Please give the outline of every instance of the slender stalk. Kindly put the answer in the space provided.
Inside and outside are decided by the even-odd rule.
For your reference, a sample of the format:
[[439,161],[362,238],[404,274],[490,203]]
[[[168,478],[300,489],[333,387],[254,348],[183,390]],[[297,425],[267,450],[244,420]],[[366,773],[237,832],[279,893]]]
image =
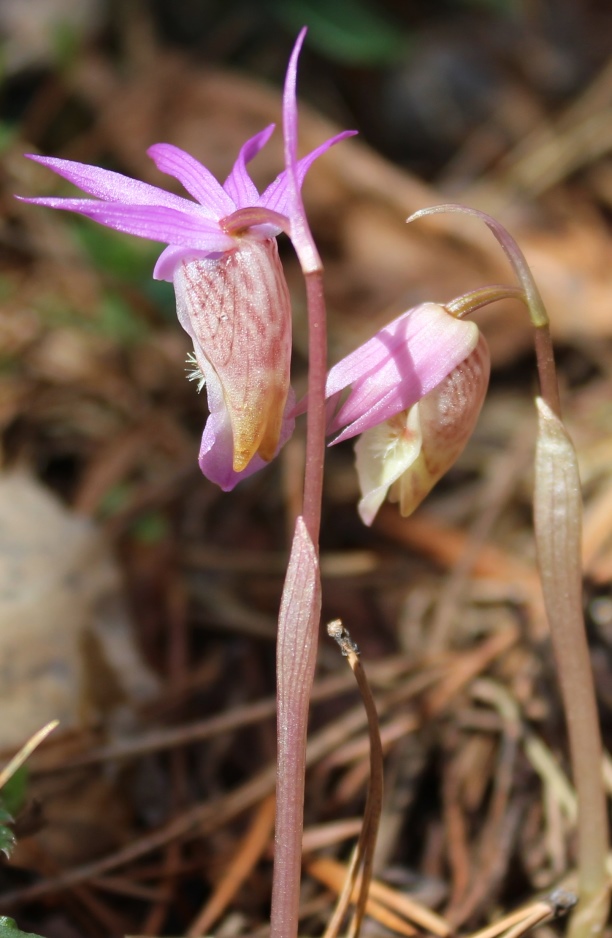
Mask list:
[[357,648],[353,645],[347,656],[360,690],[368,718],[370,745],[370,781],[364,816],[363,836],[364,846],[364,854],[362,872],[356,908],[348,933],[351,938],[357,938],[364,916],[373,873],[375,849],[382,810],[383,788],[383,754],[375,703],[364,671],[359,660]]
[[297,171],[297,110],[291,106],[296,97],[297,61],[306,33],[303,27],[298,37],[290,60],[284,91],[283,115],[285,150],[285,163],[292,203],[291,221],[289,233],[305,279],[307,294],[309,339],[308,358],[308,404],[303,516],[312,542],[318,555],[325,438],[325,390],[327,355],[326,313],[323,289],[323,265],[312,234],[304,207]]
[[578,905],[571,917],[568,934],[572,938],[593,938],[603,930],[609,909],[610,885],[606,870],[606,859],[609,841],[606,797],[603,782],[602,746],[594,684],[582,608],[581,539],[582,502],[575,450],[562,422],[557,379],[548,316],[533,276],[517,243],[499,222],[479,210],[450,204],[437,206],[417,212],[408,221],[426,215],[451,212],[473,215],[486,223],[504,250],[522,286],[525,301],[535,332],[535,346],[542,397],[537,400],[539,428],[536,452],[534,514],[538,563],[568,730],[570,754],[578,808]]
[[277,768],[275,850],[271,918],[271,938],[291,938],[297,934],[303,821],[304,781],[306,766],[306,736],[309,705],[315,671],[321,598],[318,553],[323,475],[325,434],[326,324],[321,270],[306,274],[309,317],[309,405],[308,409],[303,514],[298,520],[281,604],[277,645]]
[[304,485],[303,515],[309,534],[317,552],[320,527],[322,496],[325,443],[325,389],[327,362],[327,341],[326,318],[322,271],[318,270],[308,274],[305,279],[307,291],[309,326],[309,358],[306,454],[306,467]]
[[556,415],[561,419],[561,409],[552,340],[548,323],[535,328],[535,347],[540,386],[541,396]]
[[346,938],[357,938],[365,912],[373,870],[374,854],[382,809],[383,787],[383,751],[375,702],[359,657],[358,647],[338,618],[327,625],[327,632],[338,644],[355,676],[367,716],[370,745],[370,778],[362,828],[347,871],[344,886],[331,919],[322,938],[336,938],[355,890],[355,883],[359,881],[355,912]]
[[281,605],[277,646],[277,770],[275,846],[271,917],[271,938],[295,938],[298,927],[307,725],[309,705],[315,670],[321,602],[321,589],[318,559],[325,438],[325,390],[327,353],[326,316],[322,277],[322,265],[303,205],[297,171],[297,113],[294,106],[296,86],[297,60],[306,32],[303,28],[294,47],[287,74],[283,103],[285,163],[292,203],[290,234],[306,283],[309,327],[309,357],[308,404],[303,514],[297,522]]
[[315,671],[321,598],[318,559],[318,543],[321,515],[325,436],[326,324],[321,270],[306,274],[309,321],[309,406],[307,418],[306,463],[304,486],[303,517],[298,519],[280,612],[277,648],[277,763],[275,851],[271,915],[271,938],[291,938],[297,934],[298,923],[308,711]]
[[410,222],[429,215],[448,213],[456,213],[470,215],[478,218],[486,224],[492,232],[504,251],[525,292],[525,300],[528,307],[533,325],[537,327],[547,325],[549,321],[545,307],[537,286],[523,254],[516,241],[498,221],[484,212],[464,205],[449,203],[430,207],[418,211],[410,216],[406,221]]
[[[506,229],[495,219],[480,210],[457,204],[450,203],[431,207],[419,211],[407,218],[409,222],[425,216],[446,213],[457,213],[471,215],[478,218],[487,225],[504,251],[522,287],[522,296],[517,297],[525,303],[535,330],[535,344],[541,390],[541,395],[555,413],[560,417],[560,405],[552,342],[550,334],[548,314],[534,278],[519,245]],[[487,291],[493,293],[500,288],[493,287],[482,290],[484,302],[479,305],[492,301],[486,298]],[[452,302],[458,304],[458,312],[453,312],[451,303],[448,309],[455,315],[460,315],[461,302],[464,298]],[[472,302],[471,309],[479,308]],[[464,300],[469,301],[470,293]],[[474,297],[480,292],[475,290]]]

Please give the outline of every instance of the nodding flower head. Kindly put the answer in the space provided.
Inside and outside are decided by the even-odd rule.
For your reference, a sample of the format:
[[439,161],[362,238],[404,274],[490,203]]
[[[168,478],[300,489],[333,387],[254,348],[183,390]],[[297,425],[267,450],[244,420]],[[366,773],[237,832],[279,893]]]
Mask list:
[[[340,431],[334,443],[362,434],[356,445],[357,469],[362,496],[358,510],[365,524],[371,524],[386,497],[399,502],[402,515],[409,515],[459,456],[473,430],[486,392],[490,366],[488,348],[475,323],[454,318],[441,305],[425,303],[408,311],[378,332],[375,336],[332,368],[328,376],[326,393],[329,411],[328,433]],[[350,391],[344,402],[341,395],[350,387]]]
[[226,490],[271,459],[293,430],[293,399],[290,391],[291,313],[288,293],[274,238],[284,229],[299,249],[302,214],[300,188],[312,163],[336,142],[352,134],[350,130],[329,139],[303,158],[296,160],[297,116],[295,89],[298,56],[306,32],[302,30],[295,45],[286,75],[283,114],[286,165],[284,170],[260,195],[246,167],[271,137],[273,124],[245,142],[229,175],[222,186],[198,160],[171,144],[158,143],[147,150],[158,169],[180,181],[192,200],[108,170],[57,158],[28,155],[66,179],[94,198],[32,198],[23,200],[84,215],[110,228],[166,244],[155,266],[153,278],[174,282],[179,320],[193,341],[195,360],[207,387],[210,415],[204,431],[199,462],[205,475]]

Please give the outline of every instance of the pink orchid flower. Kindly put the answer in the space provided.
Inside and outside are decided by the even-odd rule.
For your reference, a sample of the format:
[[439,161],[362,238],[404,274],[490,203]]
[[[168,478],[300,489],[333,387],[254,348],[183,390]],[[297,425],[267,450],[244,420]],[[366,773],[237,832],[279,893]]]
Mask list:
[[[333,444],[361,434],[356,446],[356,464],[362,496],[358,508],[363,521],[370,526],[386,497],[399,502],[402,515],[406,516],[413,511],[460,454],[472,432],[482,405],[488,382],[490,366],[488,348],[475,323],[454,318],[444,307],[433,303],[424,303],[408,311],[387,325],[372,338],[333,367],[328,375],[326,390],[329,410],[328,433],[340,432]],[[343,392],[350,387],[349,395],[342,401]]]
[[159,170],[177,179],[195,201],[108,170],[62,159],[28,154],[29,158],[46,166],[94,198],[30,198],[23,201],[82,214],[110,228],[167,244],[156,264],[153,277],[174,283],[179,321],[192,340],[198,378],[206,384],[210,414],[203,433],[199,461],[203,473],[225,491],[272,459],[294,430],[294,400],[290,385],[291,327],[290,299],[274,238],[285,229],[299,250],[303,217],[300,190],[311,164],[335,143],[354,133],[348,130],[333,137],[297,161],[297,108],[295,90],[298,57],[306,30],[301,32],[295,45],[286,74],[283,104],[283,125],[286,167],[261,195],[249,175],[247,165],[270,139],[273,124],[245,142],[227,179],[222,186],[200,162],[172,144],[158,143],[147,150]]

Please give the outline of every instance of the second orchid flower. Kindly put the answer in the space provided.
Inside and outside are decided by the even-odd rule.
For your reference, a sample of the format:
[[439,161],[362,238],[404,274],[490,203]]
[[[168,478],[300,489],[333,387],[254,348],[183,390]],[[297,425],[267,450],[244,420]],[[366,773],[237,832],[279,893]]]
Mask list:
[[[403,516],[410,514],[460,455],[473,430],[483,402],[489,380],[490,362],[487,344],[475,323],[454,318],[444,307],[433,303],[425,303],[409,310],[379,331],[375,336],[332,368],[328,377],[326,393],[331,413],[328,425],[328,433],[340,431],[334,443],[362,434],[356,445],[356,465],[362,497],[357,508],[364,523],[371,524],[386,497],[398,502]],[[350,391],[344,402],[341,395],[350,387]]]

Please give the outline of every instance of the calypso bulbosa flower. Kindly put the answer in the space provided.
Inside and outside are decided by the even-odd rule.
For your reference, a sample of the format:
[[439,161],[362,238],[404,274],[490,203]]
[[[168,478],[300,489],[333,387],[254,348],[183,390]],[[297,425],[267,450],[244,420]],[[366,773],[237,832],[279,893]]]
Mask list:
[[283,229],[291,236],[298,253],[305,254],[300,188],[312,163],[335,143],[354,132],[348,131],[335,135],[300,160],[296,160],[297,116],[295,89],[298,53],[305,34],[301,31],[286,73],[283,118],[286,167],[261,195],[247,172],[247,165],[268,141],[274,129],[272,124],[245,142],[229,175],[222,186],[198,160],[167,142],[153,145],[148,151],[158,169],[180,181],[192,200],[105,169],[58,158],[27,155],[74,184],[93,198],[30,198],[23,201],[82,214],[108,227],[165,244],[152,276],[174,283],[179,320],[193,341],[198,380],[206,384],[210,414],[204,430],[199,460],[203,473],[227,492],[242,478],[270,461],[294,429],[294,401],[290,389],[291,313],[289,295],[274,239]]
[[[442,305],[425,303],[406,312],[381,330],[371,339],[331,369],[327,384],[327,398],[331,413],[327,432],[341,431],[333,443],[361,434],[356,446],[356,464],[361,492],[359,512],[364,523],[371,524],[386,497],[399,503],[401,515],[409,515],[459,456],[474,428],[488,386],[490,361],[487,344],[475,323],[454,318]],[[350,386],[348,397],[342,403],[342,393]]]

